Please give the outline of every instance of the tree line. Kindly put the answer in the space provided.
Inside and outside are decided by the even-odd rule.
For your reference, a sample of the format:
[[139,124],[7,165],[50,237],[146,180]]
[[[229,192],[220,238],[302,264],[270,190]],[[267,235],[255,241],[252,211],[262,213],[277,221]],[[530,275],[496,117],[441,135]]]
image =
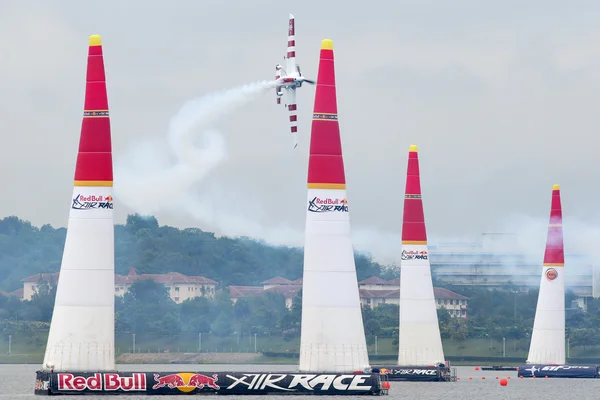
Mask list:
[[[126,274],[132,265],[141,273],[180,272],[187,275],[202,275],[219,282],[220,289],[231,285],[255,285],[277,274],[295,280],[302,275],[302,249],[282,246],[271,246],[253,239],[219,237],[196,228],[182,229],[159,225],[155,218],[129,214],[125,225],[115,225],[115,256],[117,273]],[[288,311],[282,294],[266,293],[262,296],[241,298],[233,305],[226,289],[219,291],[214,299],[196,298],[177,305],[172,301],[165,286],[151,281],[136,281],[125,296],[116,298],[116,329],[118,333],[142,332],[166,335],[209,332],[215,335],[244,334],[279,335],[287,339],[299,336],[301,319],[301,291]],[[465,341],[470,338],[519,339],[530,337],[538,294],[537,288],[523,291],[509,284],[497,289],[438,285],[469,297],[468,320],[452,318],[444,308],[438,312],[442,337]],[[22,279],[27,276],[59,271],[66,230],[46,225],[39,228],[16,217],[0,218],[0,287],[7,291],[22,287]],[[30,301],[21,301],[15,297],[0,296],[0,323],[27,321],[37,329],[51,320],[56,288],[51,284],[40,284],[38,291]],[[600,344],[600,301],[589,299],[587,314],[576,307],[567,311],[567,333],[572,346],[590,346]],[[363,319],[368,342],[376,337],[396,337],[398,332],[398,305],[385,304],[373,309],[363,308]],[[375,275],[389,280],[398,276],[398,269],[377,264],[367,255],[357,253],[355,257],[359,281]],[[568,306],[575,296],[568,291],[566,301]]]
[[[178,304],[172,300],[165,285],[148,279],[135,281],[124,296],[115,298],[115,329],[118,334],[139,333],[169,336],[188,334],[209,333],[216,336],[223,337],[236,334],[244,336],[256,334],[263,336],[278,337],[288,340],[300,336],[302,292],[297,293],[290,309],[286,308],[285,298],[278,292],[266,292],[262,295],[239,298],[234,304],[226,290],[218,291],[214,298],[197,297]],[[525,339],[530,338],[539,290],[518,291],[509,286],[492,290],[483,288],[462,288],[469,297],[469,319],[451,318],[449,312],[443,308],[438,310],[438,315],[442,337],[460,341],[470,339]],[[51,319],[56,289],[52,283],[40,282],[39,289],[30,301],[20,301],[15,297],[0,296],[0,317],[2,322],[13,321],[27,321],[43,329]],[[578,308],[569,309],[567,315],[567,333],[571,347],[599,345],[600,323],[600,300],[589,300],[587,313]],[[399,307],[394,304],[382,304],[372,309],[366,305],[362,310],[363,320],[367,342],[372,344],[376,336],[394,338],[397,345],[399,322]],[[575,296],[571,293],[567,293],[567,304]],[[5,334],[16,333],[5,329]]]
[[[244,237],[218,237],[213,233],[196,228],[180,229],[168,226],[160,226],[155,217],[144,217],[136,214],[128,216],[125,225],[115,224],[115,272],[125,276],[132,266],[141,274],[177,272],[190,276],[201,275],[216,281],[223,287],[231,285],[256,285],[279,274],[293,280],[302,277],[303,259],[303,250],[299,248],[269,245],[262,241]],[[43,225],[40,229],[29,222],[12,216],[0,219],[0,290],[9,292],[21,288],[23,278],[40,273],[53,273],[59,271],[66,234],[66,228],[54,228],[50,225]],[[370,256],[356,252],[355,259],[359,280],[380,275],[390,269],[372,261]]]

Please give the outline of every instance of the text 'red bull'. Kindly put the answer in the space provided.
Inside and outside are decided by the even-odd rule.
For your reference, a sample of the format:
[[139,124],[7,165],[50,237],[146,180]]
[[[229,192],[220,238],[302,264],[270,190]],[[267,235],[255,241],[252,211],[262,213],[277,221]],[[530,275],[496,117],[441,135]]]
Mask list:
[[124,391],[146,391],[146,377],[145,373],[133,373],[131,377],[123,377],[116,373],[104,373],[106,374],[97,373],[88,377],[78,376],[68,373],[58,373],[58,390],[85,391],[83,390],[100,391],[104,390],[113,391],[121,390]]

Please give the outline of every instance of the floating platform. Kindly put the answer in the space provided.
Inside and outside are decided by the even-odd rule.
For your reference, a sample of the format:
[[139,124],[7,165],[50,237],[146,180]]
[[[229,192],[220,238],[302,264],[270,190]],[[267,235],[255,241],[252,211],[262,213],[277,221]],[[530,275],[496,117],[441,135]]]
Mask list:
[[385,376],[390,381],[406,381],[429,382],[441,382],[456,381],[456,372],[454,368],[437,366],[374,366],[373,369],[379,369],[379,373],[382,377]]
[[518,367],[516,366],[485,366],[480,368],[483,371],[513,371],[518,370]]
[[530,364],[518,366],[518,376],[525,378],[575,378],[579,379],[586,378],[595,379],[600,377],[599,370],[600,366],[586,366],[564,365],[539,365]]
[[378,374],[301,373],[241,372],[217,372],[213,373],[181,372],[55,372],[37,371],[36,376],[35,394],[48,396],[63,395],[188,395],[265,395],[269,394],[318,395],[387,395],[389,387],[386,377],[382,377]]

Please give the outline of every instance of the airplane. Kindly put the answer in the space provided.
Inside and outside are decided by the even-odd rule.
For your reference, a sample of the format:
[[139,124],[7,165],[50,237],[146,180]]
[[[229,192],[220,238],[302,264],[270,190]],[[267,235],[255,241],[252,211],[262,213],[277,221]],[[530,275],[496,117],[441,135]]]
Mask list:
[[535,377],[535,372],[538,371],[540,371],[540,369],[535,367],[535,365],[533,365],[532,368],[527,369],[523,369],[526,371],[530,371],[533,377],[534,375]]
[[284,94],[284,88],[287,94],[287,108],[290,114],[289,118],[290,122],[290,128],[293,139],[294,148],[296,148],[298,143],[297,136],[297,116],[296,93],[296,89],[301,87],[304,82],[315,85],[315,81],[305,78],[301,73],[300,66],[296,64],[295,45],[295,24],[293,15],[289,14],[287,55],[284,58],[286,65],[285,70],[281,64],[276,64],[276,81],[275,88],[277,99],[277,104],[281,104],[281,98]]

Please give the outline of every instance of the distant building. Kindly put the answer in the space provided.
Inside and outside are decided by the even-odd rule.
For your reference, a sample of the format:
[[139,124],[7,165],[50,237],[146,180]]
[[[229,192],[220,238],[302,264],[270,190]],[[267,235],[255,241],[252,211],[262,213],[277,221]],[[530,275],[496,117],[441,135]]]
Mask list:
[[[234,303],[241,297],[261,296],[268,292],[272,292],[281,293],[284,297],[288,308],[292,307],[293,301],[297,294],[302,288],[302,278],[293,281],[282,277],[276,277],[263,282],[261,286],[228,286],[229,294]],[[371,307],[372,309],[381,304],[399,304],[400,292],[400,282],[399,278],[387,281],[377,277],[372,277],[359,282],[359,291],[361,304]],[[443,307],[448,310],[451,316],[457,318],[468,318],[468,298],[459,294],[443,288],[434,288],[434,294],[436,301],[436,305],[438,309]]]
[[[381,304],[399,304],[400,296],[400,279],[398,278],[387,281],[377,277],[372,277],[359,282],[359,292],[362,305],[367,305],[373,308]],[[468,297],[459,294],[443,288],[434,287],[434,297],[436,301],[436,307],[439,309],[443,307],[449,312],[451,317],[455,317],[468,318]]]
[[[134,268],[130,268],[128,275],[123,275],[115,274],[115,294],[122,297],[136,280],[150,279],[158,283],[162,283],[168,288],[171,299],[176,303],[182,303],[183,301],[197,297],[214,297],[216,290],[217,282],[202,276],[187,276],[183,274],[175,272],[171,272],[164,274],[138,274]],[[58,281],[59,273],[51,274],[37,274],[23,279],[23,291],[22,300],[30,300],[37,291],[40,282],[52,282],[56,283]]]
[[[543,245],[539,251],[532,251],[519,244],[517,235],[502,233],[483,233],[480,241],[429,244],[428,250],[431,264],[432,274],[437,282],[459,286],[476,286],[493,288],[502,286],[511,283],[521,290],[526,290],[530,288],[539,288],[544,252]],[[565,289],[573,291],[576,296],[579,307],[585,310],[587,305],[586,298],[593,297],[600,297],[600,271],[594,264],[592,259],[584,254],[565,253]]]
[[241,297],[247,297],[260,296],[268,292],[273,292],[282,294],[285,299],[286,306],[289,310],[292,307],[293,301],[297,294],[302,288],[302,278],[293,281],[279,276],[262,282],[262,286],[229,286],[228,288],[230,297],[234,303]]
[[34,295],[37,291],[40,283],[46,283],[51,282],[56,283],[58,280],[58,273],[41,273],[34,275],[30,276],[22,280],[23,282],[23,293],[22,300],[31,300]]

